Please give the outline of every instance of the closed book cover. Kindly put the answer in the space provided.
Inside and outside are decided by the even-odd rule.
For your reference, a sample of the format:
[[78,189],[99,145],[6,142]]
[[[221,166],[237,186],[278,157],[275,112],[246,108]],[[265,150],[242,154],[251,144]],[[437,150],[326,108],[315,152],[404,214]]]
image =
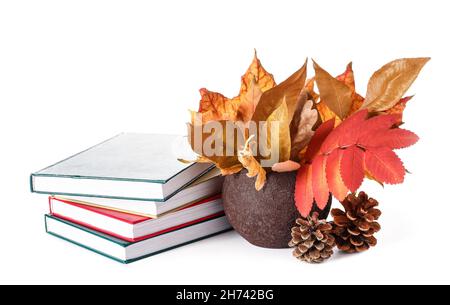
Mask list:
[[225,216],[221,216],[169,232],[137,242],[132,243],[119,239],[54,216],[46,215],[45,218],[46,232],[52,235],[107,257],[123,263],[128,263],[184,245],[230,230],[231,227]]
[[55,216],[121,239],[126,241],[133,242],[139,241],[194,224],[223,215],[223,208],[220,194],[200,201],[156,219],[121,212],[102,208],[85,205],[70,201],[52,197],[49,198],[50,214]]
[[211,164],[186,164],[179,162],[172,152],[174,144],[180,142],[180,136],[172,135],[123,133],[44,169],[30,175],[31,191],[38,193],[81,196],[162,201],[167,200],[182,188],[212,168]]
[[67,201],[76,202],[83,205],[98,207],[151,218],[158,218],[167,214],[173,211],[189,205],[205,198],[221,193],[224,177],[220,175],[220,171],[215,167],[167,200],[163,201],[133,200],[110,198],[94,197],[72,196],[66,196],[56,195],[55,198]]

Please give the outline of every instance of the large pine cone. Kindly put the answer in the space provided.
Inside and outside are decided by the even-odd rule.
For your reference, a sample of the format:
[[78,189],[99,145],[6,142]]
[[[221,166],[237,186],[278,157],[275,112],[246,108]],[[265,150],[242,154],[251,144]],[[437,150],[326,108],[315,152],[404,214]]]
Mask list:
[[332,256],[335,243],[335,239],[332,234],[332,225],[325,220],[319,218],[319,213],[315,212],[309,217],[307,219],[299,218],[295,221],[298,226],[293,227],[291,231],[292,239],[289,243],[289,247],[295,247],[293,254],[298,259],[311,263],[320,263]]
[[376,221],[381,215],[381,210],[374,208],[379,205],[376,200],[368,197],[366,193],[360,192],[357,197],[355,194],[349,194],[342,203],[344,207],[345,211],[338,209],[333,209],[331,213],[334,219],[333,223],[333,231],[338,249],[348,253],[362,252],[367,250],[377,244],[377,240],[373,235],[381,229],[380,224]]

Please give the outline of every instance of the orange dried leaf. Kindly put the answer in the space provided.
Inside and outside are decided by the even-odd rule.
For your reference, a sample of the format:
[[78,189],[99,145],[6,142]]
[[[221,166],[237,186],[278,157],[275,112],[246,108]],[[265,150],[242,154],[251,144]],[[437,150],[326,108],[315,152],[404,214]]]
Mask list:
[[351,62],[347,65],[346,70],[343,74],[342,74],[336,77],[336,79],[342,82],[349,87],[353,91],[355,91],[355,84],[354,73],[352,67],[352,62]]
[[225,120],[235,120],[239,106],[239,98],[229,99],[219,93],[210,91],[204,88],[200,89],[201,99],[199,109],[199,111],[202,115],[202,122],[205,123],[210,121]]
[[239,120],[246,123],[246,122],[250,121],[252,116],[261,97],[262,91],[257,82],[254,77],[248,86],[248,90],[240,96],[240,104],[237,113],[237,120]]
[[239,95],[244,96],[250,90],[252,81],[256,83],[262,92],[266,91],[272,88],[276,85],[273,75],[269,73],[265,70],[257,56],[257,53],[255,49],[254,57],[252,62],[248,68],[246,72],[241,78],[241,86]]
[[395,114],[399,115],[398,122],[396,123],[401,123],[402,121],[403,113],[405,109],[407,104],[413,97],[414,96],[408,96],[410,97],[405,97],[401,99],[398,103],[391,108],[385,111],[384,113],[389,114]]
[[238,152],[238,158],[243,167],[248,170],[247,177],[253,177],[257,176],[256,180],[255,185],[256,190],[258,191],[262,189],[265,183],[266,179],[266,173],[259,163],[254,157],[250,147],[250,144],[254,136],[251,136],[246,142],[244,148]]

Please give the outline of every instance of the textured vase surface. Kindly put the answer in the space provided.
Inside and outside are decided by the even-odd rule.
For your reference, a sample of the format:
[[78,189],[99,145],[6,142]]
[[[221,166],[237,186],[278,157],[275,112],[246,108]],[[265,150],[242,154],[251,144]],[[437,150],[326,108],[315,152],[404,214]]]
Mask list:
[[[256,191],[255,186],[255,182],[256,178],[248,178],[246,175],[247,171],[244,170],[239,173],[234,175],[226,176],[222,193],[225,212],[229,221],[235,230],[244,238],[249,242],[254,245],[267,248],[287,248],[291,237],[291,229],[294,225],[296,219],[300,216],[295,206],[294,196],[295,188],[296,172],[282,173],[268,173],[266,183],[261,191]],[[327,207],[322,211],[320,211],[320,218],[326,218],[329,213],[331,205],[331,195]]]

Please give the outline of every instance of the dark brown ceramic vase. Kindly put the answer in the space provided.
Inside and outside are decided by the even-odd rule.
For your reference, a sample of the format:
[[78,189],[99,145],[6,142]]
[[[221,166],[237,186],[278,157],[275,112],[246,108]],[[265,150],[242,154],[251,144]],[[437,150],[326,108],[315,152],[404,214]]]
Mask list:
[[[248,178],[246,175],[247,171],[244,170],[237,174],[226,177],[223,188],[223,201],[225,212],[229,221],[235,230],[250,243],[260,247],[271,248],[287,248],[291,237],[290,232],[295,223],[295,220],[300,216],[295,206],[294,197],[296,172],[282,173],[268,173],[266,182],[262,190],[256,192],[255,185],[255,178]],[[327,207],[322,211],[320,211],[320,218],[324,219],[328,216],[330,209],[332,200],[330,195]]]

